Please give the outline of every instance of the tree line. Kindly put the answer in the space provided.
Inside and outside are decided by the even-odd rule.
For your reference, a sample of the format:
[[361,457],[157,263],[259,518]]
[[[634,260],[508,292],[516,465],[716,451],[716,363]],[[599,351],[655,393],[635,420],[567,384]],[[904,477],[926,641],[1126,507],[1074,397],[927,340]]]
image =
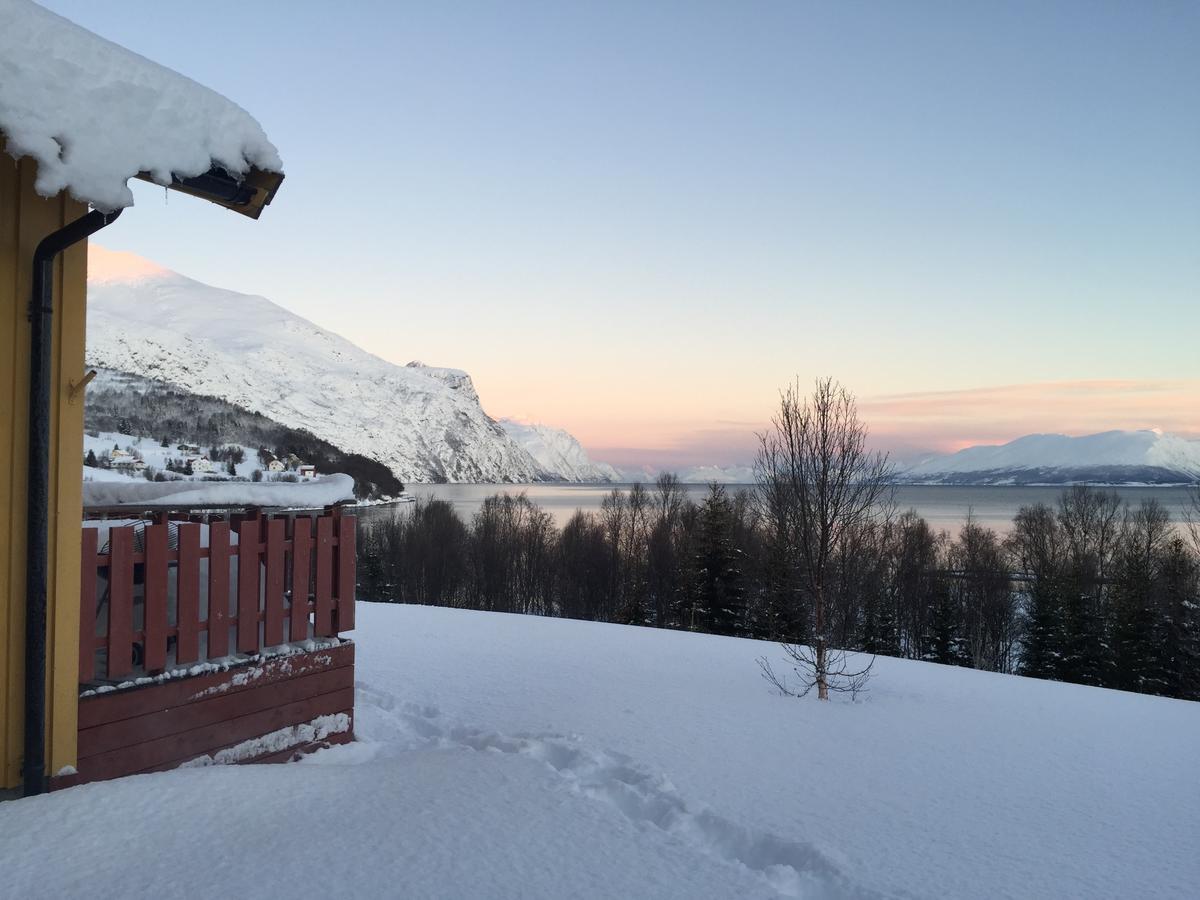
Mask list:
[[[653,485],[609,492],[598,512],[578,511],[559,529],[550,514],[522,494],[495,494],[466,522],[445,500],[419,500],[408,512],[362,527],[359,571],[361,596],[379,600],[564,617],[767,639],[795,647],[814,646],[823,635],[830,653],[850,650],[1200,700],[1200,559],[1197,546],[1153,498],[1128,507],[1112,492],[1081,486],[1065,489],[1054,504],[1021,507],[1007,537],[970,519],[954,535],[936,531],[914,511],[898,513],[882,497],[827,542],[825,559],[794,565],[798,553],[785,516],[771,513],[769,479],[750,492],[713,484],[700,502],[691,500],[674,476],[662,475]],[[815,621],[811,569],[820,566],[823,622]]]

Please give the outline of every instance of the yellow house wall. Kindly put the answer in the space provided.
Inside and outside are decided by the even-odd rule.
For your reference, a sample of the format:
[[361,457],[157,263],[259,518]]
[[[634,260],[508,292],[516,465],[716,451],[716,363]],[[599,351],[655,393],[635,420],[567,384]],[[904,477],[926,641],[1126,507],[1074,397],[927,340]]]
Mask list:
[[[31,259],[37,244],[44,236],[86,213],[85,206],[64,196],[48,200],[37,196],[33,188],[35,165],[27,159],[15,163],[4,151],[0,140],[0,630],[0,789],[19,785],[23,745],[24,639],[24,577],[29,338],[27,310],[31,289]],[[86,244],[81,242],[60,255],[56,263],[53,333],[50,517],[50,572],[47,649],[48,775],[76,762],[81,511],[81,465],[83,453],[83,398],[68,403],[69,384],[83,375],[86,308]]]

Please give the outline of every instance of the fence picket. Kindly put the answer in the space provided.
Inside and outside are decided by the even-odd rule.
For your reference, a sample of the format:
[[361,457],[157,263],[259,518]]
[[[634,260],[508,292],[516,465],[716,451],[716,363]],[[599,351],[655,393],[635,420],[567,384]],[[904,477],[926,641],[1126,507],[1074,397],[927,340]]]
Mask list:
[[209,574],[207,624],[208,644],[207,657],[211,659],[228,655],[229,633],[228,619],[230,576],[230,530],[228,522],[212,522],[209,529]]
[[308,636],[309,606],[309,596],[311,576],[311,529],[312,519],[306,516],[297,516],[292,522],[292,584],[290,614],[290,640],[295,641],[307,640]]
[[266,529],[264,617],[264,646],[274,646],[284,642],[284,602],[283,598],[285,574],[285,521],[277,518],[268,521]]
[[337,520],[338,532],[337,565],[337,599],[333,634],[354,629],[356,573],[356,517],[343,515]]
[[317,526],[315,547],[316,553],[316,574],[314,624],[314,636],[329,636],[333,634],[332,625],[333,534],[333,522],[330,516],[322,516],[317,519]]
[[158,673],[166,667],[166,643],[168,588],[168,524],[147,525],[144,531],[144,601],[143,605],[144,665],[148,673]]
[[95,677],[95,646],[97,607],[96,601],[97,585],[98,530],[94,528],[84,528],[82,534],[81,557],[80,655],[79,660],[79,683],[88,683]]
[[117,678],[131,673],[133,668],[132,652],[133,572],[133,529],[129,527],[120,527],[109,530],[109,582],[107,662],[109,678]]
[[245,518],[239,526],[237,616],[237,651],[243,653],[253,653],[259,649],[259,627],[258,622],[259,600],[259,540],[260,520],[256,518]]
[[190,663],[197,660],[199,653],[200,526],[196,524],[178,524],[178,535],[179,558],[177,572],[177,629],[176,662],[181,663]]

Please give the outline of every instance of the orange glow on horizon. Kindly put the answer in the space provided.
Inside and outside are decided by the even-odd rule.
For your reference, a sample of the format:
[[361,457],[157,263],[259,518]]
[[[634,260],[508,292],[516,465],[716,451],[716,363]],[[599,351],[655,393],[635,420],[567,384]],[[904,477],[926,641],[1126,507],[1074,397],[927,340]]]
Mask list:
[[[507,348],[497,352],[494,343],[456,345],[449,358],[431,358],[431,363],[468,369],[489,415],[563,428],[576,437],[594,459],[624,465],[724,465],[749,463],[754,457],[758,433],[766,429],[787,370],[773,363],[710,365],[698,370],[671,355],[684,352],[678,344],[667,345],[661,355],[615,366],[594,344],[544,340],[528,366],[515,366]],[[879,389],[894,386],[896,373],[860,360],[855,370],[840,374],[845,384],[859,396],[859,413],[876,447],[907,456],[931,452],[954,452],[969,446],[1004,443],[1030,433],[1061,433],[1075,436],[1111,430],[1158,429],[1188,438],[1200,438],[1200,379],[1120,379],[1066,380],[885,393]],[[98,282],[156,277],[172,271],[133,253],[115,251],[89,243],[89,281]],[[398,352],[379,353],[395,362],[428,356],[417,347],[402,358]],[[369,338],[359,340],[362,347],[383,351]],[[723,346],[713,346],[710,358],[719,359]],[[936,373],[923,379],[936,385],[940,379]]]
[[94,242],[88,242],[88,280],[96,282],[131,280],[168,274],[169,270],[134,253],[111,250]]

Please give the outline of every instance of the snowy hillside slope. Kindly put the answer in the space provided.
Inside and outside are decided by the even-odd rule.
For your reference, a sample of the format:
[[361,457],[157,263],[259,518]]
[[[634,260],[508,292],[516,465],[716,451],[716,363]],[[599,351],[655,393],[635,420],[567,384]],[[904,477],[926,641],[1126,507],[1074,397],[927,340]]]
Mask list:
[[[88,363],[175,384],[194,393],[215,396],[292,427],[304,428],[343,450],[380,460],[404,481],[527,482],[552,478],[485,413],[468,375],[455,370],[393,365],[265,299],[209,286],[133,257],[137,265],[98,265],[89,281]],[[93,255],[115,255],[92,245]]]
[[513,440],[522,447],[544,468],[571,482],[616,482],[621,480],[619,473],[609,464],[592,461],[577,439],[565,430],[540,424],[528,424],[505,418],[498,422]]
[[[107,431],[101,431],[94,434],[85,434],[84,443],[85,454],[90,451],[100,458],[108,457],[114,447],[125,451],[129,456],[141,459],[147,467],[157,471],[166,471],[169,460],[183,461],[196,454],[182,452],[174,444],[163,448],[158,440],[137,435]],[[223,447],[241,447],[244,461],[235,465],[237,476],[249,479],[256,468],[261,469],[262,465],[257,458],[257,448],[229,443]],[[225,462],[212,463],[212,471],[204,474],[212,477],[229,478]],[[85,477],[102,470],[85,468]],[[144,477],[139,475],[135,479],[145,481]],[[188,478],[179,474],[179,478]],[[101,478],[92,480],[106,480]]]
[[[355,742],[289,766],[193,769],[146,775],[0,804],[0,846],[6,847],[6,888],[25,898],[74,896],[84,884],[95,897],[223,896],[252,891],[265,897],[705,898],[836,897],[1079,898],[1192,896],[1200,874],[1200,784],[1194,776],[1200,736],[1200,704],[894,659],[879,659],[870,691],[860,702],[796,700],[771,694],[758,674],[755,658],[781,652],[772,644],[697,634],[526,616],[364,603],[358,605]],[[316,809],[321,817],[321,854],[296,836],[295,823],[310,821]],[[72,848],[46,867],[44,847]]]
[[1056,434],[1028,435],[1002,445],[970,447],[953,454],[937,456],[923,461],[903,474],[905,480],[922,482],[1003,484],[1089,482],[1112,483],[1183,483],[1200,481],[1200,442],[1153,430],[1113,431],[1077,437]]

